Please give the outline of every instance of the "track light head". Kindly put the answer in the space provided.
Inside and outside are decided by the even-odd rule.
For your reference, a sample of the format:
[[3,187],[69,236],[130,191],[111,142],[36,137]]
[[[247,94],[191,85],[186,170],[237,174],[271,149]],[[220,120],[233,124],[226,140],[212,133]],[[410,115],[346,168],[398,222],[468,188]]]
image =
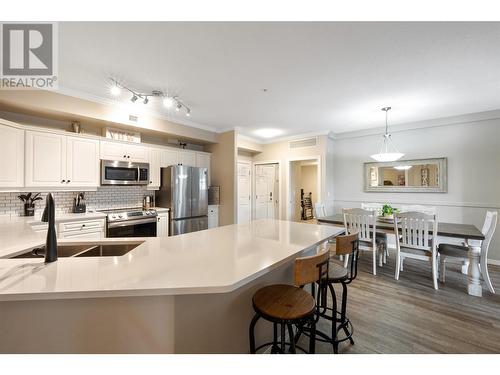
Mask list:
[[112,95],[115,96],[119,96],[121,93],[121,88],[116,84],[115,84],[111,87],[111,91],[110,89]]
[[170,108],[174,105],[174,101],[173,98],[169,97],[165,97],[163,100],[163,104],[166,108]]
[[147,96],[143,99],[145,100],[143,102],[145,105],[148,104],[149,100]]
[[191,113],[190,115],[190,109],[187,109],[186,114],[187,117],[190,117]]
[[135,103],[137,101],[138,97],[136,94],[133,94],[132,98],[131,99],[132,103]]
[[182,107],[182,105],[181,104],[177,104],[176,109],[177,112],[179,112]]

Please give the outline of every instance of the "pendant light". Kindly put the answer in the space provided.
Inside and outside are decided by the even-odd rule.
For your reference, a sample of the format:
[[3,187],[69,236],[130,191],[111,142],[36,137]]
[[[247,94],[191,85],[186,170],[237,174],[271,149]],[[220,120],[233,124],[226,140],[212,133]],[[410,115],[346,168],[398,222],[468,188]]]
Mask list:
[[388,111],[391,110],[391,107],[385,107],[380,109],[386,113],[386,122],[385,133],[383,136],[383,142],[379,153],[371,155],[371,159],[372,158],[379,162],[390,162],[398,160],[404,156],[404,154],[399,152],[392,141],[391,136],[388,132]]

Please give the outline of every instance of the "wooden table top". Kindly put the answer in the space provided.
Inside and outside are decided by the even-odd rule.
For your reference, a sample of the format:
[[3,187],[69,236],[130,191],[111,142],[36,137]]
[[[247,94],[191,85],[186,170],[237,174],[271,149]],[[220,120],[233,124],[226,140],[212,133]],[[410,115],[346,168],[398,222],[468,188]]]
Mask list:
[[[461,238],[466,239],[483,240],[485,238],[481,231],[475,226],[470,224],[462,224],[454,223],[438,222],[438,236]],[[321,217],[317,219],[318,223],[334,224],[344,226],[343,214],[336,214],[336,215]],[[377,220],[376,225],[378,229],[394,231],[394,224],[384,221]]]

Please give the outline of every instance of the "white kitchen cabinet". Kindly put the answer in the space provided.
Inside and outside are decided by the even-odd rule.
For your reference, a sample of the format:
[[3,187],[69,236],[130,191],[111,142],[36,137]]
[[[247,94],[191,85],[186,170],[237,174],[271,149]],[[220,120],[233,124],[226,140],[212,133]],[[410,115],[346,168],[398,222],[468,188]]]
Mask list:
[[127,161],[142,162],[147,163],[149,159],[148,149],[146,147],[138,145],[124,143],[107,141],[100,141],[100,159],[109,160]]
[[196,167],[198,167],[207,168],[208,172],[207,174],[208,176],[208,186],[210,186],[210,169],[211,155],[207,153],[196,152]]
[[179,159],[178,163],[184,166],[196,166],[196,152],[187,150],[179,150]]
[[67,187],[66,166],[67,159],[66,154],[66,137],[62,135],[42,132],[26,131],[25,174],[25,187]]
[[208,229],[215,228],[219,226],[219,206],[217,205],[209,205],[208,208]]
[[70,186],[87,187],[85,186],[95,187],[99,186],[99,141],[94,139],[90,139],[75,137],[67,137],[67,144],[66,148],[67,154],[67,171],[66,175],[67,185]]
[[98,140],[43,132],[27,131],[26,136],[25,187],[97,187],[99,183],[99,161],[98,157],[99,145]]
[[159,212],[157,218],[157,237],[167,237],[168,235],[168,229],[169,225],[168,218],[168,212]]
[[81,220],[69,222],[64,222],[59,224],[58,237],[67,239],[68,238],[89,238],[96,239],[105,238],[105,219],[97,219],[95,220]]
[[161,167],[167,167],[173,165],[177,165],[179,162],[179,154],[178,150],[172,149],[163,149],[161,155]]
[[9,187],[20,187],[24,186],[24,130],[5,125],[0,125],[0,188]]
[[151,148],[149,150],[149,163],[150,167],[149,170],[150,176],[150,180],[147,188],[152,188],[152,189],[160,187],[160,171],[162,151],[161,149]]

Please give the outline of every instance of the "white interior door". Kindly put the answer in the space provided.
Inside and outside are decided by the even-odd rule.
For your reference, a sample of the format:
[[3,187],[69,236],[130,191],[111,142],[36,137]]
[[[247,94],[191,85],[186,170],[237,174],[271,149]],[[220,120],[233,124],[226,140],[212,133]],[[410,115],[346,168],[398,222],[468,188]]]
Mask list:
[[238,223],[245,223],[250,221],[251,215],[251,171],[250,164],[246,163],[238,163]]
[[255,187],[256,191],[255,212],[255,219],[270,218],[278,218],[277,208],[278,206],[278,168],[277,164],[269,164],[265,165],[258,165],[255,169]]

